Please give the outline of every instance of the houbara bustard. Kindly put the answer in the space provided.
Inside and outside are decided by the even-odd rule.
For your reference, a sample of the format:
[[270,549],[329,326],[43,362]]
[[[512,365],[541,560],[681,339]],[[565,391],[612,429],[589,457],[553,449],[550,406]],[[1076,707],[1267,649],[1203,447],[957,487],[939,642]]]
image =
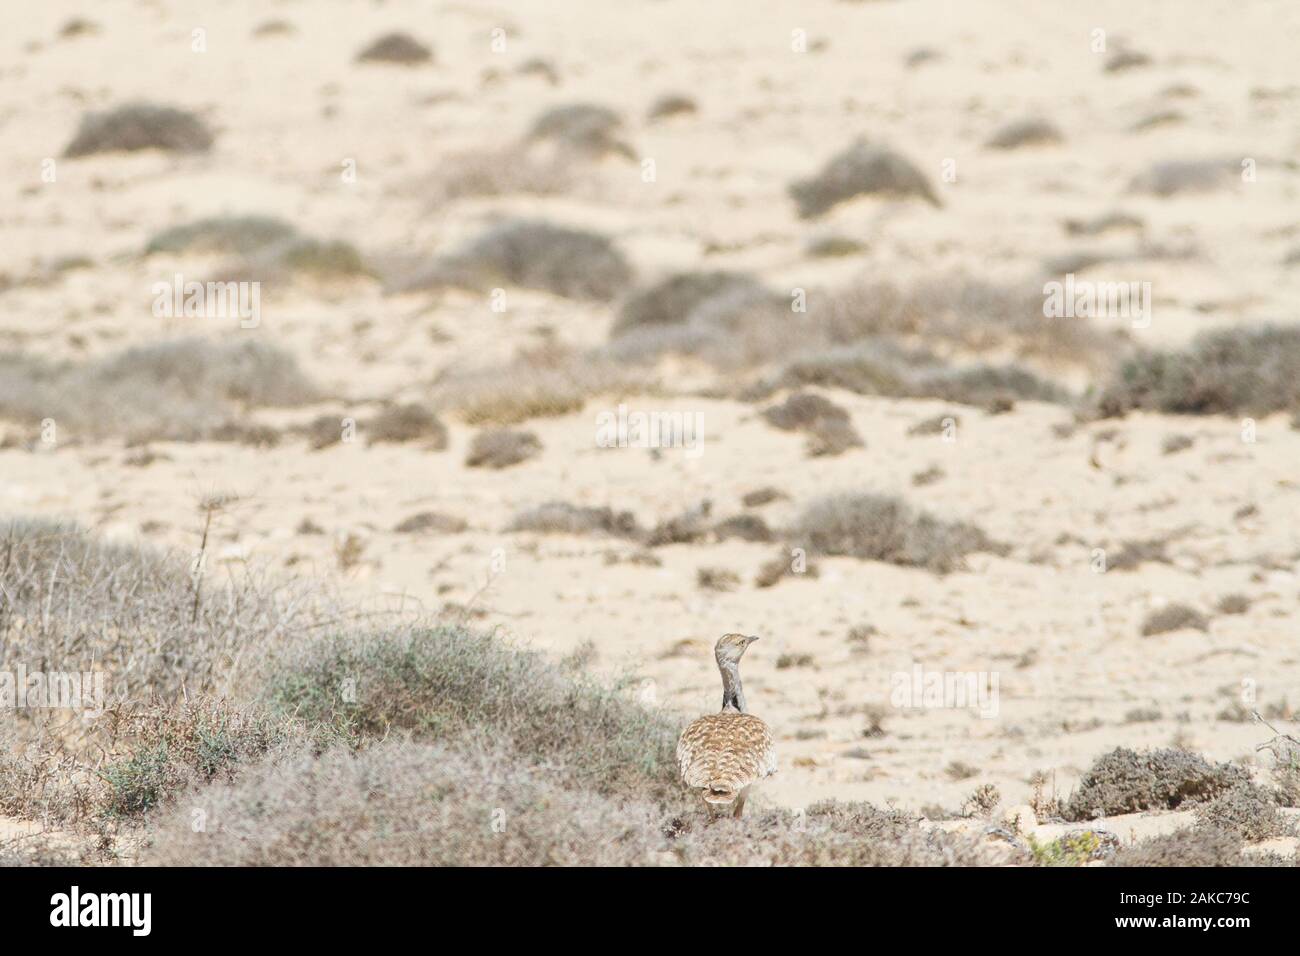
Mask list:
[[677,744],[676,755],[683,783],[700,792],[712,816],[732,806],[734,817],[741,817],[751,784],[777,771],[771,732],[764,721],[748,712],[739,674],[739,662],[748,647],[759,638],[732,633],[721,637],[715,647],[715,658],[722,677],[723,699],[720,713],[703,716],[690,723],[682,733]]

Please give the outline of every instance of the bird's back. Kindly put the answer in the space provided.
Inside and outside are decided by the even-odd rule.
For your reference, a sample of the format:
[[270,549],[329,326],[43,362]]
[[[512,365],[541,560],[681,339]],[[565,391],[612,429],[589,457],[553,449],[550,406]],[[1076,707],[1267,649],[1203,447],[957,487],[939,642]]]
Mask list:
[[700,717],[687,726],[679,738],[676,754],[682,779],[687,786],[705,791],[705,800],[713,798],[714,802],[728,802],[735,797],[738,791],[776,770],[775,754],[770,730],[762,719],[750,714],[725,712]]

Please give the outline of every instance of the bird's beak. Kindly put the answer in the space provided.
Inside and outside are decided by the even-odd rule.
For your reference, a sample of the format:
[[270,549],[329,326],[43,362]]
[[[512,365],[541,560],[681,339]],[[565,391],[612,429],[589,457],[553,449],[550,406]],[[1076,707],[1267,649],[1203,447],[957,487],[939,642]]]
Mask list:
[[752,643],[759,640],[759,636],[747,636],[748,643]]

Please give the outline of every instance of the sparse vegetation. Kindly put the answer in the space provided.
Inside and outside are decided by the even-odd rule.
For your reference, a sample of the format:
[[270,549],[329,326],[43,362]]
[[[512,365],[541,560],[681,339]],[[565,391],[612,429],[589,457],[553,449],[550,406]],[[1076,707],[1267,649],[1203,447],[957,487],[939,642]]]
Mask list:
[[150,239],[145,248],[145,254],[208,252],[248,255],[265,247],[285,243],[296,239],[299,235],[295,226],[275,217],[254,215],[209,217],[163,230]]
[[456,534],[464,532],[469,527],[463,519],[439,512],[423,511],[412,515],[398,523],[393,529],[394,532],[404,534],[422,534],[426,533],[445,534]]
[[432,265],[402,281],[395,291],[408,291],[445,285],[456,285],[484,291],[500,284],[512,284],[570,298],[605,301],[616,297],[633,279],[632,269],[616,246],[605,236],[535,220],[515,219],[494,226],[463,249],[435,261]]
[[1066,219],[1064,225],[1067,235],[1078,237],[1093,237],[1116,231],[1132,230],[1141,233],[1145,228],[1145,222],[1140,218],[1123,212],[1113,211],[1088,220]]
[[[819,575],[819,570],[816,564],[811,561],[804,561],[802,565],[797,564],[795,559],[789,552],[783,551],[774,558],[764,564],[760,569],[755,578],[755,586],[759,588],[770,588],[786,577],[800,577],[804,576],[816,579]],[[796,570],[801,566],[803,570]]]
[[1208,631],[1210,621],[1204,614],[1184,604],[1172,603],[1149,613],[1143,622],[1141,630],[1142,636],[1146,637],[1186,629],[1192,629],[1204,632]]
[[1028,841],[1036,865],[1048,867],[1075,867],[1099,859],[1104,859],[1111,849],[1096,832],[1088,830],[1080,830],[1071,832],[1046,843],[1040,843],[1031,835]]
[[448,443],[448,430],[434,412],[425,406],[416,404],[390,405],[360,427],[369,444],[420,442],[422,447],[432,450],[444,450]]
[[762,286],[749,276],[728,272],[690,272],[673,274],[648,287],[633,292],[621,306],[619,316],[610,333],[615,337],[637,330],[687,324],[693,312],[710,301],[738,294],[751,295],[762,292]]
[[[295,716],[311,726],[324,728],[357,746],[402,730],[430,743],[462,737],[512,741],[514,747],[539,762],[551,759],[563,767],[559,772],[568,784],[607,794],[668,795],[673,784],[675,729],[660,717],[643,710],[617,692],[565,674],[539,654],[511,647],[495,637],[456,627],[400,629],[385,633],[336,635],[283,658],[274,670],[267,693],[271,711]],[[346,687],[355,690],[353,701],[339,689]],[[557,726],[566,726],[565,734],[554,733]]]
[[493,429],[478,433],[472,442],[465,461],[467,467],[485,467],[495,469],[503,469],[523,462],[541,453],[542,447],[540,439],[532,432],[507,429]]
[[686,544],[695,542],[707,536],[710,531],[709,519],[713,504],[708,500],[704,500],[700,504],[681,513],[658,523],[648,534],[646,544],[650,547],[658,547],[673,544]]
[[1264,840],[1283,835],[1288,831],[1284,818],[1278,811],[1276,801],[1268,791],[1252,783],[1238,783],[1209,802],[1197,807],[1196,816],[1199,824],[1225,831],[1252,842]]
[[813,455],[837,455],[851,448],[863,447],[865,443],[852,425],[847,411],[822,396],[811,393],[795,393],[788,396],[784,402],[765,409],[762,414],[769,423],[780,429],[809,433],[809,453]]
[[140,346],[82,364],[52,363],[21,354],[0,355],[0,417],[36,428],[44,419],[52,419],[64,435],[121,435],[134,442],[161,440],[197,441],[209,436],[250,408],[303,405],[319,398],[318,390],[287,352],[255,340],[224,342],[188,338]]
[[967,555],[980,551],[1005,555],[1007,548],[991,539],[979,527],[963,522],[947,522],[923,512],[917,512],[898,498],[871,494],[837,494],[824,497],[807,507],[790,532],[795,541],[806,542],[810,551],[823,555],[846,556],[924,568],[942,574],[960,569]]
[[616,512],[607,507],[580,507],[561,502],[550,502],[536,508],[524,511],[515,516],[506,531],[512,532],[528,532],[546,534],[560,534],[583,535],[598,534],[630,538],[637,537],[641,532],[634,515],[628,511]]
[[1222,160],[1176,160],[1158,162],[1131,180],[1128,190],[1138,193],[1146,193],[1163,198],[1179,195],[1205,193],[1228,187],[1233,183],[1233,173],[1240,170],[1238,162]]
[[598,353],[582,353],[555,346],[524,350],[514,360],[499,366],[450,373],[441,377],[434,390],[434,399],[439,407],[458,412],[470,425],[512,425],[534,418],[560,416],[581,410],[588,401],[601,396],[654,390],[654,382],[642,371]]
[[294,636],[311,621],[312,607],[293,586],[270,584],[248,575],[229,594],[205,600],[190,572],[190,559],[138,545],[108,544],[67,523],[43,520],[11,519],[0,521],[0,579],[6,599],[0,611],[0,669],[11,670],[16,662],[58,662],[64,671],[102,670],[110,681],[107,692],[115,698],[127,694],[138,700],[151,693],[174,694],[185,684],[193,693],[218,692],[234,686],[242,666],[250,666],[271,635]]
[[1053,145],[1063,142],[1064,138],[1059,129],[1052,122],[1039,118],[1030,118],[1009,123],[999,128],[987,142],[989,148],[1004,150],[1012,150],[1027,146]]
[[1116,748],[1095,761],[1062,809],[1063,818],[1072,822],[1151,809],[1173,809],[1210,800],[1238,784],[1250,781],[1246,770],[1230,764],[1212,764],[1198,754],[1176,748],[1139,752],[1124,748]]
[[681,94],[671,93],[659,97],[652,105],[647,112],[647,120],[651,122],[668,118],[674,116],[693,114],[699,110],[694,98]]
[[1273,412],[1300,409],[1300,328],[1267,326],[1255,328],[1225,330],[1201,334],[1183,351],[1144,351],[1122,363],[1114,377],[1101,391],[1097,401],[1097,412],[1104,417],[1121,416],[1136,409],[1177,414],[1247,414],[1263,416]]
[[774,535],[767,523],[759,515],[745,514],[738,514],[720,521],[713,527],[713,533],[719,540],[738,539],[753,542],[767,542],[772,540]]
[[1223,596],[1215,607],[1222,614],[1231,615],[1244,614],[1248,612],[1251,606],[1251,601],[1246,595],[1236,593]]
[[725,592],[733,591],[740,586],[740,578],[736,573],[724,568],[705,567],[697,570],[697,584],[701,589]]
[[836,258],[856,255],[866,251],[867,247],[856,240],[846,237],[834,235],[816,237],[806,246],[806,254],[814,258]]
[[937,207],[943,205],[925,175],[909,160],[889,148],[859,139],[846,150],[832,158],[821,171],[810,179],[795,182],[788,188],[802,218],[821,216],[840,203],[864,195],[878,195],[893,199],[920,198]]
[[433,52],[429,47],[403,32],[393,32],[377,38],[363,49],[357,56],[357,61],[369,63],[373,62],[403,65],[416,65],[430,62],[433,58]]
[[1237,835],[1209,827],[1185,827],[1170,833],[1157,836],[1119,850],[1108,865],[1117,867],[1226,867],[1243,865],[1242,840]]
[[565,150],[592,157],[599,157],[609,153],[635,159],[635,150],[621,139],[623,131],[622,120],[616,112],[604,106],[582,103],[556,107],[548,110],[536,119],[527,136],[527,140],[553,142]]
[[73,158],[100,153],[152,149],[182,153],[199,153],[208,151],[214,143],[214,136],[202,119],[192,113],[177,108],[146,103],[132,103],[104,112],[91,112],[84,117],[73,139],[64,150],[64,157]]
[[451,154],[444,158],[431,178],[439,199],[452,200],[467,197],[485,197],[515,195],[555,195],[567,192],[574,184],[572,165],[560,157],[537,158],[514,145],[502,149],[469,151]]

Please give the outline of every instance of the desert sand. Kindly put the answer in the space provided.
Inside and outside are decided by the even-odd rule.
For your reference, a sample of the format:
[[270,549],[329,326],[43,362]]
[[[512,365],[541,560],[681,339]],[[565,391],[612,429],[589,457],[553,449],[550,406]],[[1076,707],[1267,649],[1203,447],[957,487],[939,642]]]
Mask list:
[[[1116,255],[1087,276],[1152,284],[1151,326],[1102,317],[1091,324],[1129,346],[1180,347],[1205,330],[1294,321],[1300,270],[1284,260],[1300,243],[1300,173],[1296,172],[1299,8],[1285,3],[1176,3],[814,2],[597,4],[110,2],[94,6],[55,2],[3,14],[0,350],[78,363],[182,335],[269,342],[289,352],[324,395],[304,408],[250,410],[245,421],[283,432],[274,448],[215,441],[147,441],[148,461],[123,437],[63,426],[54,445],[31,440],[37,421],[0,421],[0,514],[69,518],[107,537],[193,551],[206,494],[234,496],[213,526],[212,559],[235,574],[250,565],[326,579],[367,607],[433,612],[470,604],[473,622],[558,657],[589,645],[597,673],[631,680],[640,699],[688,717],[716,708],[720,694],[710,648],[728,630],[762,635],[744,663],[749,703],[776,732],[781,768],[754,800],[795,809],[832,797],[909,809],[957,808],[977,785],[994,784],[1008,808],[1029,802],[1036,772],[1064,796],[1096,756],[1115,747],[1182,746],[1267,773],[1266,731],[1244,715],[1269,706],[1281,726],[1300,697],[1297,510],[1300,437],[1286,412],[1259,418],[1248,442],[1239,416],[1153,413],[1076,423],[1076,405],[1019,400],[1011,410],[812,388],[846,410],[866,446],[809,457],[804,435],[771,427],[759,413],[781,396],[745,402],[707,362],[667,357],[655,368],[654,387],[592,396],[578,409],[517,424],[541,439],[537,456],[499,471],[464,464],[478,426],[446,407],[447,448],[354,440],[315,450],[292,429],[325,414],[366,420],[387,402],[435,402],[445,376],[496,367],[549,342],[580,350],[605,344],[619,306],[509,286],[504,312],[473,288],[393,292],[378,275],[395,262],[445,254],[508,215],[544,219],[608,235],[632,264],[638,288],[679,270],[750,273],[772,289],[833,289],[853,281],[942,282],[957,274],[1036,292],[1051,275],[1047,260],[1084,251]],[[780,529],[826,492],[894,494],[944,520],[974,522],[1008,550],[972,554],[951,574],[850,557],[816,557],[817,571],[758,588],[753,578],[785,543],[707,539],[652,548],[614,537],[507,532],[516,513],[552,501],[631,512],[645,528],[709,501],[713,520],[750,512]],[[256,330],[228,318],[157,318],[150,309],[155,282],[216,274],[227,256],[141,253],[160,230],[214,215],[278,216],[314,237],[347,239],[375,265],[376,276],[267,283]],[[513,147],[547,107],[590,101],[615,110],[634,155],[592,159],[555,195],[446,196],[444,162]],[[863,197],[802,220],[786,191],[861,135],[890,144],[927,174],[943,205]],[[142,99],[194,111],[215,131],[213,148],[194,156],[153,150],[63,158],[84,113]],[[597,416],[618,406],[700,416],[701,450],[597,447]],[[1258,177],[1224,190],[1166,197],[1128,191],[1127,184],[1159,161],[1252,157]],[[996,710],[898,706],[890,691],[914,668],[997,675]],[[354,61],[367,41],[397,29],[433,47],[433,62],[407,67]],[[1008,121],[1049,118],[1063,141],[1003,151],[984,145]],[[1165,558],[1096,573],[1092,551],[1150,539],[1167,541]],[[1145,617],[1174,602],[1205,611],[1209,625],[1142,637]],[[1079,239],[1062,226],[1120,209],[1144,228]],[[1036,366],[1079,396],[1105,374],[1051,356]],[[1113,73],[1089,43],[1095,28],[1150,60]],[[464,520],[461,531],[395,532],[403,519],[428,510]],[[646,110],[671,92],[691,97],[696,112],[650,121]],[[1109,823],[1126,834],[1168,831],[1187,813]],[[810,257],[810,240],[846,236],[861,245],[850,256]],[[944,414],[958,418],[953,440],[908,429]],[[738,576],[732,591],[701,588],[697,574],[714,567]],[[747,509],[741,497],[769,486],[784,497]],[[59,35],[75,14],[96,22],[90,33]],[[1214,611],[1232,593],[1249,598],[1244,614]],[[1135,132],[1140,121],[1172,109],[1180,119]],[[254,33],[267,20],[285,20],[288,32]],[[1172,434],[1190,436],[1190,448],[1165,452]],[[540,57],[555,78],[519,68]]]

